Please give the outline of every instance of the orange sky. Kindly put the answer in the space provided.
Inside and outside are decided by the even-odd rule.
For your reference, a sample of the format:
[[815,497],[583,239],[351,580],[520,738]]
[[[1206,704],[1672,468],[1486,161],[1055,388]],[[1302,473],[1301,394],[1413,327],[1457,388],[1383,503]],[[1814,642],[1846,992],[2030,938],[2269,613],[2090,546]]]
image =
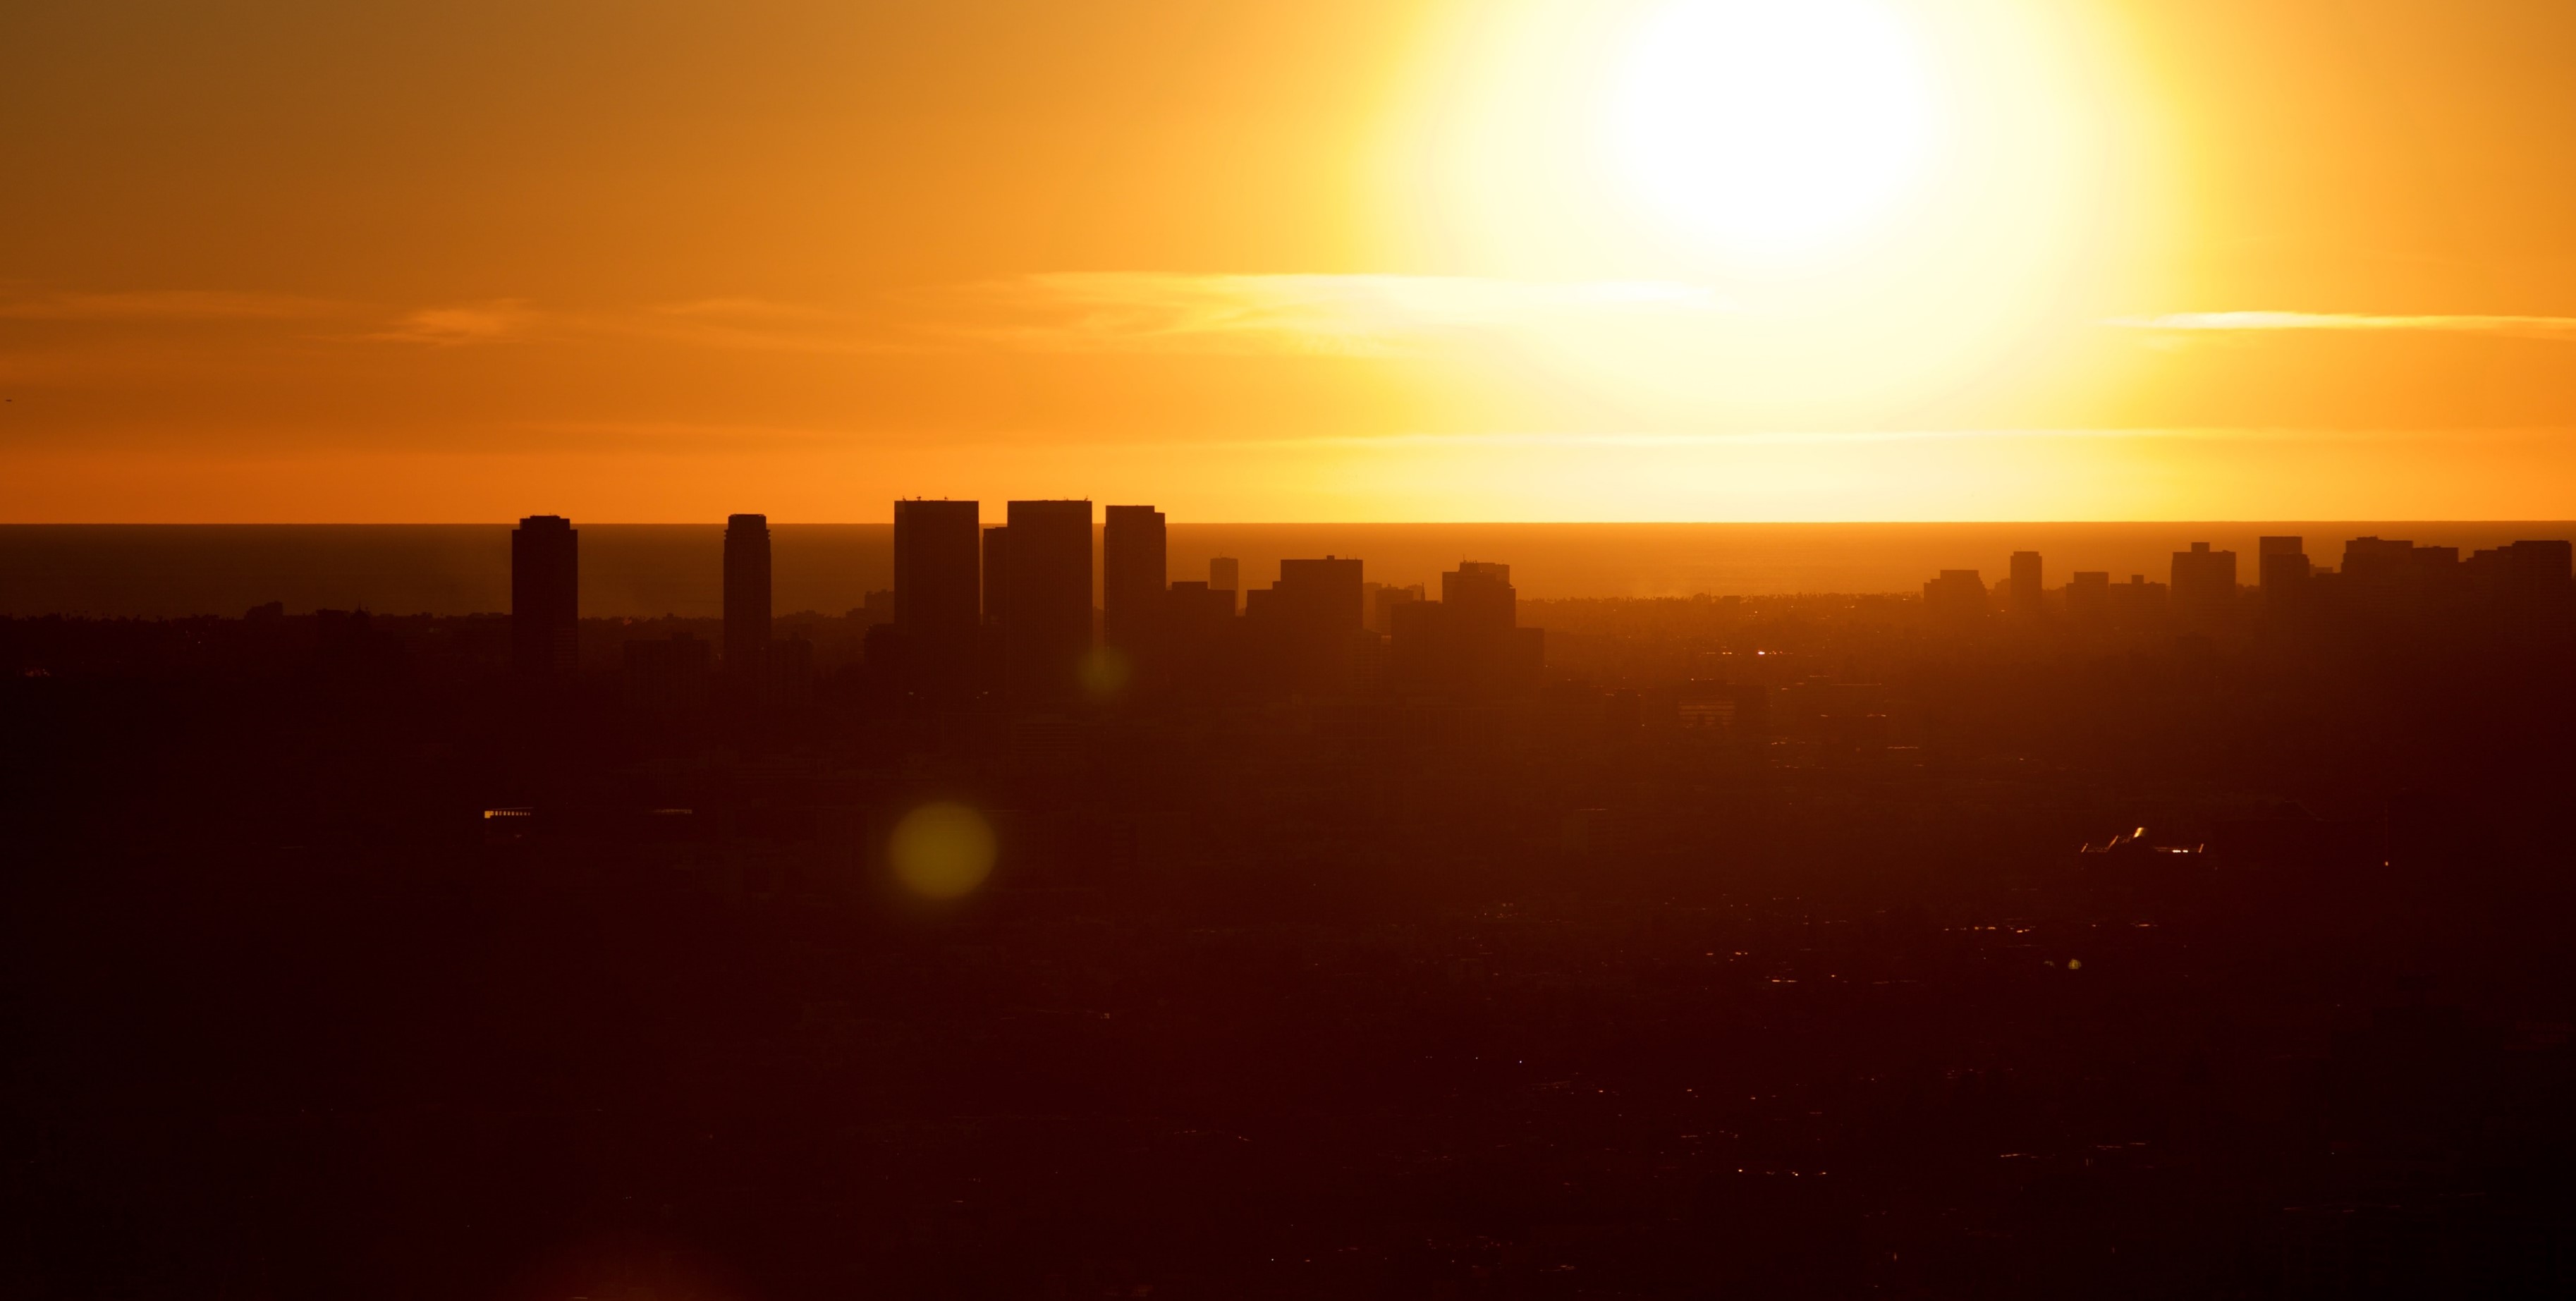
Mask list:
[[[1825,188],[1803,209],[1748,181],[1708,201],[1692,161],[1743,144],[1688,120],[1667,140],[1637,52],[1681,4],[1760,24],[1771,0],[1205,0],[502,4],[7,5],[0,29],[0,520],[478,520],[551,510],[590,520],[887,519],[895,494],[1154,501],[1183,519],[2558,518],[2576,487],[2576,82],[2557,65],[2576,42],[2576,8],[2546,0],[1835,0],[1901,38],[1928,142],[1871,191],[1839,142],[1796,155]],[[1797,249],[1747,245],[1726,206],[1753,192]],[[1830,74],[1862,45],[1835,26],[1813,48]]]

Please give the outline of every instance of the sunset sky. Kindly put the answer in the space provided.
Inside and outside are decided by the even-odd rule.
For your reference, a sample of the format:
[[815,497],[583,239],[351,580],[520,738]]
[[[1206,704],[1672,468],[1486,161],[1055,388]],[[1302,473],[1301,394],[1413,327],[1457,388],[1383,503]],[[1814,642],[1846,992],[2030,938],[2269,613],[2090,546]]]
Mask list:
[[185,521],[704,520],[747,509],[794,521],[885,520],[895,495],[1146,500],[1186,520],[1601,520],[2562,518],[2576,513],[2576,7],[2559,0],[949,0],[933,3],[17,2],[0,16],[0,521]]

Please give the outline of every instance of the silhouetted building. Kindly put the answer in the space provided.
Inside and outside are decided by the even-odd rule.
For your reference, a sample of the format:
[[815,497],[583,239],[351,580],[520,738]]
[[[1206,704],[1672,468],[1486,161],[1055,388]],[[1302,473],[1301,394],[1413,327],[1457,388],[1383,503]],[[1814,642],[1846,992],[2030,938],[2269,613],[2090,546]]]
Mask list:
[[1042,704],[1067,700],[1077,692],[1081,666],[1092,646],[1092,504],[1086,500],[1011,501],[1008,505],[1008,593],[1004,624],[1008,681],[1014,697],[1025,703]]
[[1264,675],[1293,690],[1314,691],[1349,685],[1353,639],[1362,633],[1362,561],[1329,556],[1319,559],[1285,559],[1280,562],[1280,577],[1271,587],[1246,593],[1244,616],[1270,665]]
[[2107,623],[2111,615],[2110,574],[2106,571],[2078,571],[2073,574],[2065,592],[2066,614],[2069,622],[2081,627],[2097,628]]
[[1162,649],[1169,679],[1187,690],[1207,691],[1230,685],[1222,680],[1227,668],[1226,657],[1235,623],[1235,593],[1214,588],[1204,580],[1171,583],[1164,593],[1161,617]]
[[1462,562],[1459,569],[1442,574],[1442,602],[1406,601],[1389,605],[1391,671],[1396,682],[1409,690],[1444,693],[1482,693],[1536,687],[1543,665],[1543,631],[1517,628],[1516,592],[1509,580],[1509,565],[1484,562]]
[[2111,585],[2108,592],[2114,623],[2131,631],[2161,625],[2168,616],[2169,590],[2166,584],[2149,582],[2143,574],[2132,574],[2127,583]]
[[894,622],[915,686],[963,686],[970,678],[981,617],[978,579],[979,502],[911,499],[895,501],[894,554],[895,581]]
[[2535,605],[2566,601],[2571,584],[2571,545],[2566,540],[2530,541],[2517,541],[2503,547],[2477,551],[2462,564],[2469,579],[2484,590],[2515,605]]
[[2224,625],[2233,609],[2236,596],[2236,557],[2234,551],[2213,551],[2208,543],[2198,541],[2187,551],[2173,553],[2171,565],[2171,601],[2174,618],[2188,629],[2205,630]]
[[2382,539],[2374,535],[2349,540],[2345,547],[2339,572],[2349,584],[2370,584],[2396,580],[2414,565],[2416,548],[2410,539]]
[[1105,506],[1102,536],[1102,627],[1104,644],[1126,656],[1131,664],[1141,666],[1153,660],[1167,576],[1165,515],[1151,506]]
[[1241,598],[1240,563],[1236,558],[1218,557],[1210,560],[1208,588],[1228,593],[1228,600],[1239,609]]
[[894,591],[889,588],[865,592],[861,606],[849,612],[849,616],[866,626],[891,625],[896,622],[896,603]]
[[1372,595],[1372,601],[1368,613],[1368,626],[1371,631],[1384,635],[1391,635],[1393,628],[1393,610],[1398,606],[1427,600],[1427,591],[1423,584],[1414,584],[1402,587],[1380,586]]
[[2264,536],[2258,540],[2258,582],[2266,611],[2277,613],[2298,609],[2307,592],[2312,566],[2304,550],[2303,538],[2296,536]]
[[2519,540],[2502,549],[2507,557],[2507,572],[2519,581],[2550,588],[2563,588],[2576,578],[2576,573],[2571,573],[2571,561],[2576,559],[2576,549],[2569,540]]
[[2018,551],[2011,554],[2007,604],[2011,614],[2024,619],[2035,618],[2043,612],[2043,567],[2040,553],[2033,551]]
[[1937,623],[1953,626],[1971,625],[1983,619],[1989,611],[1987,590],[1978,570],[1942,570],[1938,577],[1924,584],[1924,602],[1928,616]]
[[2475,573],[2462,565],[2457,547],[2421,546],[2404,539],[2383,539],[2373,536],[2353,539],[2346,544],[2341,570],[2332,585],[2334,605],[2343,613],[2382,618],[2410,618],[2430,615],[2438,605],[2454,613]]
[[1474,636],[1516,627],[1516,592],[1509,580],[1509,565],[1482,562],[1462,561],[1458,570],[1442,573],[1442,601],[1460,628]]
[[1336,635],[1358,630],[1363,624],[1360,597],[1363,563],[1360,559],[1329,556],[1319,559],[1282,559],[1279,577],[1271,589],[1277,594],[1279,610],[1301,625]]
[[772,622],[772,569],[769,531],[764,514],[734,514],[729,517],[723,541],[723,655],[726,674],[751,680],[765,672]]
[[567,518],[558,516],[526,516],[512,532],[512,661],[518,672],[531,676],[567,677],[578,669],[578,534]]

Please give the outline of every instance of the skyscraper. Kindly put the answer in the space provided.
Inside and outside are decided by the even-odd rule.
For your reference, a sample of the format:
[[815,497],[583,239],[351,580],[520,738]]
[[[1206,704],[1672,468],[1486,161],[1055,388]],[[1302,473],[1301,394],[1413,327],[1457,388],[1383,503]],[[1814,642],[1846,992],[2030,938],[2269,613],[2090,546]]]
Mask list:
[[1347,678],[1354,642],[1364,623],[1362,607],[1363,565],[1359,559],[1330,556],[1319,559],[1282,559],[1279,578],[1269,589],[1248,592],[1244,617],[1258,626],[1269,676],[1295,690],[1321,690],[1342,685]]
[[1321,559],[1282,559],[1279,578],[1274,586],[1282,612],[1301,626],[1336,636],[1360,629],[1364,623],[1361,596],[1363,562],[1359,559],[1328,556]]
[[979,502],[913,499],[894,502],[895,625],[918,684],[962,684],[972,664],[980,613],[978,565]]
[[1102,574],[1103,642],[1139,664],[1151,660],[1156,648],[1167,573],[1165,515],[1151,506],[1108,506],[1104,510]]
[[2258,580],[2263,603],[2267,610],[2277,612],[2293,608],[2304,593],[2311,574],[2311,562],[2304,552],[2303,538],[2298,536],[2263,536],[2258,541]]
[[1937,578],[1924,584],[1924,601],[1928,615],[1937,622],[1953,625],[1972,625],[1988,614],[1988,594],[1979,570],[1941,570]]
[[1011,501],[1008,505],[1006,659],[1008,681],[1013,697],[1028,705],[1060,704],[1076,695],[1081,665],[1092,645],[1092,504],[1086,500]]
[[1441,574],[1442,602],[1448,609],[1449,617],[1462,633],[1472,636],[1510,629],[1516,626],[1516,591],[1511,584],[1508,564],[1462,561],[1458,569]]
[[1372,604],[1367,612],[1369,629],[1382,635],[1392,634],[1394,617],[1392,611],[1399,606],[1421,602],[1427,599],[1426,587],[1420,583],[1401,587],[1379,586],[1372,595]]
[[743,681],[756,681],[764,671],[772,627],[772,574],[770,537],[765,515],[753,513],[729,515],[723,543],[723,667],[727,675]]
[[2232,551],[2214,551],[2207,542],[2197,542],[2188,551],[2172,553],[2170,606],[2177,621],[2187,628],[2206,629],[2224,624],[2233,607],[2236,594],[2236,554]]
[[524,518],[512,533],[512,659],[517,672],[531,677],[569,677],[577,671],[578,589],[577,532],[565,516],[533,516]]
[[2070,621],[2080,627],[2099,627],[2108,621],[2111,607],[2110,574],[2106,571],[2079,571],[2073,574],[2066,590],[2066,613]]
[[1159,629],[1159,650],[1164,659],[1159,672],[1164,683],[1185,693],[1217,691],[1225,687],[1223,654],[1229,647],[1235,619],[1234,593],[1216,590],[1205,581],[1171,582],[1165,591]]
[[1435,603],[1412,600],[1390,603],[1386,612],[1391,631],[1390,663],[1395,680],[1408,689],[1449,693],[1521,689],[1536,686],[1543,666],[1543,632],[1517,627],[1516,594],[1507,564],[1468,561],[1441,576],[1442,600]]
[[2015,617],[2026,618],[2036,617],[2042,612],[2043,574],[2042,557],[2037,551],[2017,551],[2011,554],[2008,590],[2008,609]]

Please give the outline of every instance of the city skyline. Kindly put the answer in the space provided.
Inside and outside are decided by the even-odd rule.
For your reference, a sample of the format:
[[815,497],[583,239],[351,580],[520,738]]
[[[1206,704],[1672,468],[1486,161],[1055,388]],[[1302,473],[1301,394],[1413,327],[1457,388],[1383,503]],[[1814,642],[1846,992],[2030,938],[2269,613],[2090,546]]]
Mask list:
[[2565,816],[2576,768],[2576,2],[2560,0],[375,0],[0,4],[0,1097],[0,1294],[25,1300],[850,1301],[1543,1301],[2536,1298],[2576,1295],[2576,893]]

